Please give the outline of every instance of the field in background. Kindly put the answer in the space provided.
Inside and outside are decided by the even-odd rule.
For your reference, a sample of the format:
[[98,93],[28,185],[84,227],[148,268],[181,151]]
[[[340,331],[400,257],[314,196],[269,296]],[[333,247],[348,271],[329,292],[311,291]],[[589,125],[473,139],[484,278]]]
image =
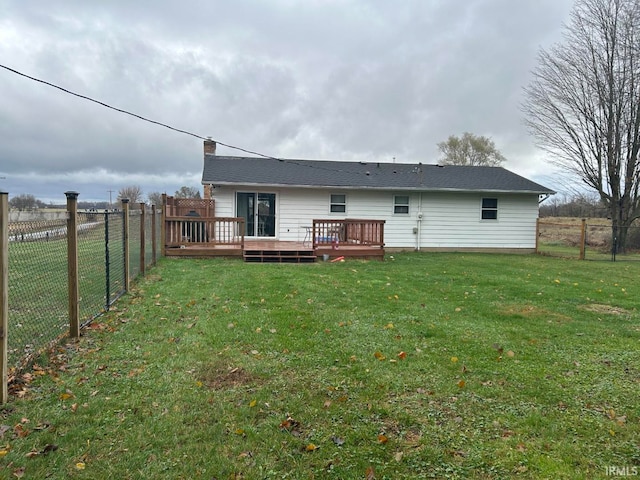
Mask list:
[[[545,255],[560,256],[571,258],[579,258],[581,243],[582,218],[570,217],[544,217],[539,219],[538,230],[538,252]],[[613,245],[610,219],[602,218],[586,218],[585,260],[613,260]],[[621,260],[640,261],[640,227],[634,225],[629,231],[627,252],[617,252],[615,256],[616,261]]]

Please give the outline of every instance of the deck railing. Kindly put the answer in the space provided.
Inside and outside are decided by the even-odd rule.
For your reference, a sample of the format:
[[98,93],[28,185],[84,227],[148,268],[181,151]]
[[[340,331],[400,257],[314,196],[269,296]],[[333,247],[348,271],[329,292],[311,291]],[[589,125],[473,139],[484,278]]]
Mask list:
[[384,248],[384,220],[356,219],[332,220],[323,220],[313,219],[312,235],[313,245],[314,249],[323,246],[337,246],[341,244],[354,245],[358,245]]
[[238,217],[207,217],[185,216],[165,217],[165,246],[169,248],[186,247],[190,245],[235,246],[242,249],[244,245],[244,218]]

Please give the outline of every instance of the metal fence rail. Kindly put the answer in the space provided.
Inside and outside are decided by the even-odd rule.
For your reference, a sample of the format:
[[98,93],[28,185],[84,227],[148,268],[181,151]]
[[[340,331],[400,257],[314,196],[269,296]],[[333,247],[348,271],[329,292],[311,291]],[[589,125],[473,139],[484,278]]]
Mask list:
[[[8,194],[0,191],[0,268],[0,373],[2,377],[1,403],[7,402],[7,381],[24,367],[37,355],[66,335],[74,335],[73,320],[76,311],[81,327],[87,326],[98,316],[105,312],[127,290],[129,281],[134,279],[149,266],[155,264],[157,246],[160,239],[160,213],[154,210],[133,210],[77,212],[77,196],[68,196],[67,216],[74,219],[47,221],[8,223]],[[76,243],[77,275],[70,275],[69,266],[75,264],[70,258],[69,246]],[[77,304],[72,307],[70,297],[70,283],[76,285],[78,293]],[[69,225],[75,225],[76,235],[67,235]]]

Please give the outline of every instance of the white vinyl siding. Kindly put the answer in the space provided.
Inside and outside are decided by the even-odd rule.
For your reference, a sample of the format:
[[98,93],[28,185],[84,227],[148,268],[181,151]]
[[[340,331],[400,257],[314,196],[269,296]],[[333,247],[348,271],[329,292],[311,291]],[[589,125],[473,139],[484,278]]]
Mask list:
[[[426,249],[486,248],[491,249],[535,249],[536,222],[538,215],[538,194],[504,194],[489,196],[478,193],[455,192],[451,193],[436,192],[408,193],[410,204],[414,206],[408,214],[394,214],[389,202],[398,193],[390,191],[366,190],[350,190],[348,194],[348,214],[332,213],[329,218],[349,218],[385,220],[384,237],[386,247],[412,249],[417,246],[418,240],[421,248]],[[313,219],[328,219],[328,204],[331,194],[337,194],[328,189],[302,188],[269,188],[277,195],[276,230],[276,239],[286,241],[303,241],[305,237],[305,227],[311,227]],[[215,190],[215,216],[234,216],[234,199],[236,191],[246,191],[244,187],[221,187]],[[497,220],[486,221],[481,219],[482,198],[497,198],[499,213]],[[422,220],[418,222],[417,213],[423,212]],[[419,227],[420,237],[413,230]]]

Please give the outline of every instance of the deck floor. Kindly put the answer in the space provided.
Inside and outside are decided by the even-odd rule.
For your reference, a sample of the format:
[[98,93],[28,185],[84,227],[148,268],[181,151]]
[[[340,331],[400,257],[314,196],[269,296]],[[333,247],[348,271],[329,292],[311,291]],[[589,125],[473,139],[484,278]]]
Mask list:
[[265,240],[245,240],[242,251],[238,246],[223,245],[189,244],[176,248],[166,248],[167,256],[211,257],[218,256],[242,256],[246,259],[251,256],[255,257],[261,255],[265,257],[279,255],[275,252],[282,252],[283,257],[298,256],[307,260],[311,258],[321,258],[326,254],[332,259],[340,256],[351,257],[383,259],[384,255],[384,249],[356,244],[340,244],[336,249],[330,244],[318,247],[314,252],[313,246],[310,242]]

